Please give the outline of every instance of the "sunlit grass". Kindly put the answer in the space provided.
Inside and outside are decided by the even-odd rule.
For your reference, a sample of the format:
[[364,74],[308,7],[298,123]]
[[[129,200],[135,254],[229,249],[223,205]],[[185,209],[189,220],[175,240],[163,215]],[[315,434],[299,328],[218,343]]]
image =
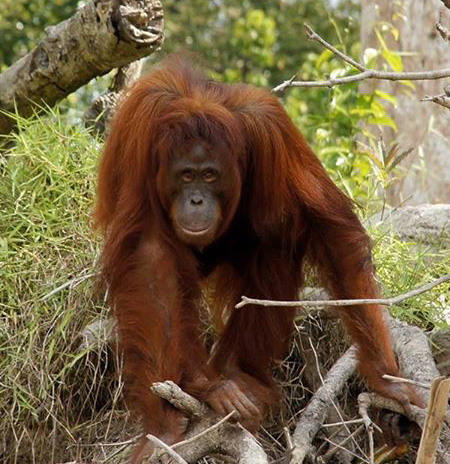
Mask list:
[[[431,244],[409,242],[403,241],[394,235],[380,230],[373,230],[372,235],[374,239],[374,252],[377,269],[377,274],[385,296],[392,296],[405,293],[413,289],[450,273],[450,250],[448,246],[448,238]],[[450,281],[436,287],[431,290],[413,298],[408,299],[390,309],[392,314],[406,321],[414,323],[425,329],[431,329],[435,327],[447,327],[450,322]]]
[[[85,442],[103,440],[107,429],[108,414],[112,411],[119,388],[109,385],[113,379],[109,352],[101,340],[87,347],[83,343],[82,331],[87,325],[105,313],[102,295],[96,292],[96,262],[99,252],[99,241],[91,229],[91,212],[94,198],[96,167],[100,144],[83,128],[66,125],[56,110],[39,119],[29,120],[19,119],[19,130],[13,137],[13,147],[0,160],[0,434],[0,462],[51,462],[75,457],[77,441],[82,437]],[[74,445],[72,449],[64,450],[70,444]]]

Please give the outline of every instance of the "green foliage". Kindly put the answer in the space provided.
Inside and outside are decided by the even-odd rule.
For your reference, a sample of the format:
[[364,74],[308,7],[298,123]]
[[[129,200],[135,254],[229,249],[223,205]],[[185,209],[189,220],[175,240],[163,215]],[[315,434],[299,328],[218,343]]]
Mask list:
[[273,65],[274,59],[274,55],[272,50],[276,39],[276,25],[273,18],[265,14],[263,10],[257,9],[253,9],[247,11],[243,17],[236,20],[232,28],[232,34],[229,46],[229,51],[232,56],[239,57],[236,61],[236,68],[229,68],[225,69],[224,75],[214,77],[231,82],[248,82],[256,85],[265,86],[268,84],[267,77],[264,73],[251,73],[251,64],[256,62],[262,67],[268,68]]
[[[377,266],[377,276],[383,287],[383,293],[387,296],[394,296],[402,294],[450,273],[450,251],[444,243],[436,243],[432,245],[419,244],[400,240],[393,234],[375,229],[371,231],[374,239],[374,255]],[[406,300],[390,309],[392,314],[401,319],[418,325],[426,329],[441,328],[447,328],[450,323],[447,312],[450,305],[450,283],[447,282],[429,291],[415,297]]]
[[[302,130],[320,158],[342,189],[360,205],[365,207],[365,215],[369,215],[385,207],[387,190],[405,175],[401,168],[401,163],[411,151],[411,147],[400,147],[394,143],[387,147],[374,134],[379,132],[378,127],[385,126],[395,132],[397,128],[395,122],[389,115],[397,103],[395,96],[376,88],[372,93],[360,93],[360,82],[330,88],[297,88],[286,90],[284,97],[287,110],[296,123]],[[360,72],[336,57],[332,52],[326,49],[320,53],[310,52],[295,79],[317,81],[348,76]],[[398,71],[402,69],[402,57],[387,47],[382,34],[377,31],[380,49],[364,49],[363,56],[364,64],[368,67]],[[361,54],[359,42],[355,42],[349,47],[341,42],[335,46],[358,61]],[[383,30],[387,30],[395,36],[395,30],[384,25]],[[404,85],[410,87],[411,83],[403,80]],[[342,36],[336,26],[337,38]]]
[[258,0],[232,0],[220,1],[198,0],[165,0],[164,5],[165,11],[166,39],[163,49],[163,54],[188,49],[197,53],[202,59],[205,65],[214,75],[231,82],[238,81],[273,87],[298,71],[310,51],[319,49],[317,45],[306,39],[302,24],[307,21],[315,26],[317,32],[330,41],[337,30],[342,31],[346,43],[351,43],[357,39],[359,33],[358,28],[359,7],[356,2],[349,0],[340,2],[338,7],[332,7],[327,0],[269,0],[262,2]]

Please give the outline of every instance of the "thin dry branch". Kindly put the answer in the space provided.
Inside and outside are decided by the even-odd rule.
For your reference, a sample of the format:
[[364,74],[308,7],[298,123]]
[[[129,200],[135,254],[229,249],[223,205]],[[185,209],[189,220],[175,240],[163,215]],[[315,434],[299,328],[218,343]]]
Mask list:
[[431,387],[431,384],[427,384],[422,382],[418,382],[413,380],[394,376],[386,374],[382,376],[384,379],[392,381],[394,383],[405,383],[423,388],[428,389]]
[[367,68],[342,52],[330,44],[317,34],[309,25],[305,23],[304,25],[307,35],[310,40],[314,40],[318,42],[337,56],[348,63],[352,66],[360,71],[364,72],[368,70]]
[[[429,421],[428,416],[430,410],[425,410],[411,404],[406,410],[396,401],[383,397],[375,393],[361,393],[358,397],[358,404],[363,404],[366,411],[371,407],[378,409],[386,409],[404,415],[411,421],[417,423],[422,430],[426,427],[426,422]],[[436,444],[439,459],[439,463],[450,464],[450,457],[444,452],[445,448],[442,443],[448,443],[449,437],[449,429],[444,423],[442,436],[440,441],[434,442],[436,438],[436,431],[430,430],[432,437],[427,443],[428,450],[434,448]],[[443,402],[441,396],[439,404],[439,413],[435,408],[433,414],[438,414],[438,417],[433,418],[433,424],[442,426],[442,422],[446,415],[446,411],[447,401]],[[425,464],[431,463],[431,461],[421,461],[421,464]],[[446,391],[449,384],[444,386]],[[447,392],[446,401],[448,396],[448,390]]]
[[446,108],[450,109],[450,85],[444,88],[444,93],[442,94],[437,95],[433,96],[426,96],[420,100],[423,101],[430,101]]
[[[330,461],[335,455],[340,450],[344,450],[347,452],[349,452],[345,447],[349,441],[354,439],[363,431],[365,427],[364,425],[361,425],[349,435],[345,439],[339,443],[335,443],[329,439],[325,438],[325,440],[329,442],[333,447],[328,450],[322,457],[321,455],[321,461],[326,463]],[[352,452],[350,453],[354,456],[356,455]],[[355,456],[357,457],[359,458],[359,456]]]
[[301,415],[293,435],[293,447],[291,464],[302,464],[307,455],[312,451],[312,442],[320,428],[322,426],[342,389],[347,382],[350,376],[355,372],[357,363],[356,356],[356,347],[353,346],[334,364],[327,374],[321,387],[316,391],[308,405]]
[[357,69],[362,71],[356,74],[339,78],[332,78],[322,81],[298,81],[291,79],[282,83],[273,89],[273,92],[283,91],[288,87],[326,87],[330,88],[339,85],[347,84],[371,79],[397,81],[408,80],[435,80],[450,77],[450,68],[446,68],[437,70],[410,72],[397,72],[383,71],[372,69],[368,69],[361,64],[357,62],[350,57],[329,44],[316,33],[305,23],[306,33],[310,39],[316,41],[331,51],[337,56]]
[[437,279],[429,283],[412,290],[406,293],[396,296],[388,298],[368,299],[352,299],[330,300],[319,300],[313,301],[309,300],[289,301],[265,300],[249,298],[243,295],[240,302],[234,307],[240,308],[249,304],[263,306],[294,307],[298,306],[315,308],[319,310],[318,306],[345,306],[368,305],[375,304],[389,306],[397,304],[405,300],[426,292],[437,286],[450,280],[450,273]]
[[374,438],[373,434],[374,424],[370,418],[368,412],[369,404],[363,401],[360,401],[361,396],[358,397],[359,409],[359,413],[363,420],[367,435],[368,435],[369,447],[369,454],[370,464],[374,464],[374,457],[375,453],[374,444]]
[[450,30],[441,23],[441,16],[439,20],[440,21],[436,24],[436,28],[440,35],[444,41],[450,41]]

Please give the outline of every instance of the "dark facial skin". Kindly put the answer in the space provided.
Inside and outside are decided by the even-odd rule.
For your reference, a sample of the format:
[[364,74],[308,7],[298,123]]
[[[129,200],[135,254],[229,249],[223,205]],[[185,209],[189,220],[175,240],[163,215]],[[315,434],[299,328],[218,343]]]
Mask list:
[[208,245],[217,237],[222,223],[224,203],[226,201],[228,182],[225,175],[226,171],[219,153],[216,153],[203,144],[196,143],[186,152],[174,156],[169,169],[168,181],[171,200],[170,213],[176,235],[185,243],[201,249]]

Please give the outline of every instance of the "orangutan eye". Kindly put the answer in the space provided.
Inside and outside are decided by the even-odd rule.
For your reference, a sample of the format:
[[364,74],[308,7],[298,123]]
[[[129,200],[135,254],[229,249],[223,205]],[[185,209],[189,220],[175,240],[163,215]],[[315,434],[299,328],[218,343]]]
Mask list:
[[186,183],[189,183],[193,181],[194,179],[194,174],[190,171],[184,171],[181,176],[182,181]]
[[202,176],[204,181],[208,183],[211,183],[217,180],[217,175],[215,172],[208,170],[209,171],[205,171]]

